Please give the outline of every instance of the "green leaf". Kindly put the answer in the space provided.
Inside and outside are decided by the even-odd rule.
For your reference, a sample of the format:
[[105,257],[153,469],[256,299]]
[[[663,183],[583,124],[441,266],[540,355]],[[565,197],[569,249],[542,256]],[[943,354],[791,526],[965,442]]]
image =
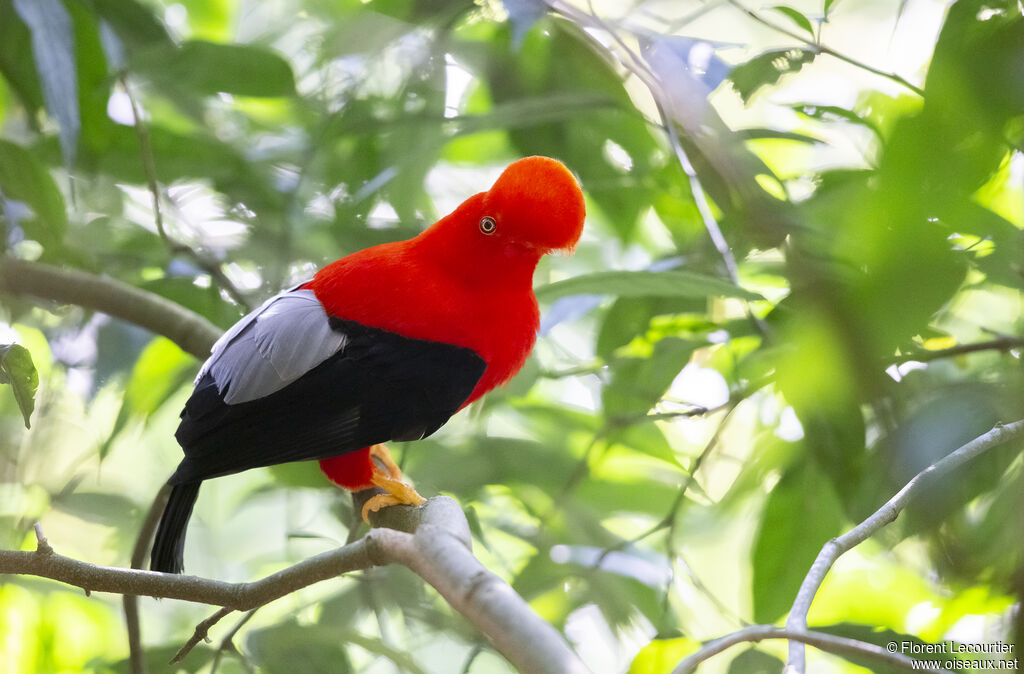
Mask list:
[[643,416],[658,402],[678,374],[689,361],[694,350],[704,343],[669,337],[658,341],[654,346],[653,354],[647,358],[621,358],[612,367],[612,382],[604,388],[602,395],[603,409],[609,421],[624,420]]
[[821,144],[825,142],[822,139],[798,132],[790,132],[764,128],[748,128],[735,132],[736,137],[745,140],[759,140],[764,139],[789,140],[802,143],[813,144]]
[[844,121],[863,126],[868,129],[881,139],[881,130],[871,120],[861,116],[855,112],[838,106],[826,105],[821,105],[813,103],[802,103],[789,106],[795,111],[809,118],[824,122],[839,121]]
[[79,115],[77,82],[72,21],[67,9],[60,0],[14,0],[14,7],[31,32],[32,51],[48,112],[57,120],[60,131],[60,139],[65,166],[70,168],[73,163],[81,124]]
[[107,440],[100,448],[100,460],[104,459],[111,449],[113,441],[133,417],[147,419],[190,379],[195,365],[195,360],[167,338],[159,337],[153,340],[142,352],[136,362],[125,390],[124,400],[113,428]]
[[278,54],[260,47],[236,44],[217,44],[200,40],[183,43],[180,48],[161,48],[148,50],[133,61],[133,66],[157,82],[172,88],[185,87],[201,95],[213,95],[219,93],[256,97],[272,97],[289,96],[294,93],[294,77],[289,63]]
[[147,417],[157,410],[190,376],[195,364],[194,358],[180,349],[177,345],[165,338],[157,337],[144,350],[136,363],[125,391],[125,400],[130,410],[136,414]]
[[110,25],[124,44],[131,50],[157,44],[170,46],[171,40],[163,25],[150,10],[137,0],[92,0],[91,4],[96,14]]
[[769,495],[753,550],[753,596],[754,620],[760,623],[772,624],[788,611],[806,573],[823,545],[840,532],[842,521],[840,506],[828,480],[808,461],[789,468]]
[[813,27],[809,19],[801,13],[794,9],[786,6],[776,6],[771,8],[781,13],[793,21],[798,26],[809,33],[813,38],[814,34]]
[[253,662],[265,671],[274,672],[292,671],[301,672],[333,672],[337,674],[345,674],[353,670],[347,653],[345,643],[334,630],[318,625],[300,625],[296,622],[290,621],[270,627],[249,632],[246,643]]
[[816,53],[808,49],[791,48],[767,51],[734,68],[729,75],[729,79],[737,92],[742,98],[744,103],[748,103],[753,94],[763,86],[774,84],[784,75],[797,72],[805,65],[814,60]]
[[582,275],[536,288],[537,299],[548,301],[567,296],[580,294],[613,295],[621,297],[681,297],[698,298],[710,296],[734,297],[753,301],[763,299],[759,294],[749,291],[717,278],[687,271],[666,271],[662,272],[640,271],[609,271]]
[[32,208],[37,217],[19,222],[29,237],[36,240],[45,247],[57,244],[62,240],[67,226],[67,217],[62,194],[48,171],[29,150],[8,141],[0,140],[0,188],[6,198],[24,202]]
[[131,527],[137,523],[140,511],[138,504],[122,494],[99,492],[84,492],[77,491],[67,494],[57,494],[52,501],[53,506],[86,522],[96,523],[112,527]]
[[32,360],[31,355],[26,348],[18,344],[0,345],[0,383],[10,384],[16,401],[22,414],[26,428],[30,428],[30,417],[34,409],[34,399],[38,386],[38,374]]
[[735,657],[730,664],[727,674],[765,674],[769,672],[781,672],[784,666],[783,662],[774,656],[754,648],[750,648]]
[[13,2],[0,1],[0,73],[20,99],[31,119],[35,118],[37,111],[44,103],[41,89],[33,60],[25,56],[31,51],[31,34],[14,9]]
[[827,18],[833,5],[834,5],[837,0],[824,0],[824,13]]

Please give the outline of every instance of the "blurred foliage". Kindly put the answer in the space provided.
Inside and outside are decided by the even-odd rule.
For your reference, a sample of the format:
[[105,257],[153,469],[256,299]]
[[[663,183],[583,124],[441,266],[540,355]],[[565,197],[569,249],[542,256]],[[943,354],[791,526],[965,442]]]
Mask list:
[[[595,672],[665,673],[702,641],[753,621],[780,621],[819,546],[872,512],[919,470],[997,423],[1024,417],[1024,20],[1016,0],[892,2],[799,0],[763,11],[764,26],[726,1],[594,3],[610,36],[597,41],[579,25],[528,0],[186,0],[0,0],[0,224],[5,254],[102,273],[168,298],[226,328],[251,305],[339,256],[381,242],[408,237],[490,182],[510,160],[534,153],[562,158],[579,176],[590,206],[587,230],[574,257],[545,260],[536,277],[545,317],[538,348],[521,375],[425,441],[397,448],[422,494],[451,493],[466,507],[480,557],[566,634]],[[32,546],[31,524],[39,520],[57,551],[93,562],[127,566],[141,518],[180,456],[172,431],[198,364],[164,339],[85,309],[2,297],[2,345],[0,404],[0,546]],[[1024,592],[1024,468],[1018,447],[999,448],[934,485],[899,521],[840,562],[813,605],[812,626],[884,645],[889,640],[1010,640],[1012,608]],[[176,671],[501,672],[509,667],[410,572],[386,567],[303,590],[258,611],[226,645],[227,620]],[[189,572],[231,580],[250,580],[346,541],[353,519],[349,497],[329,487],[314,465],[295,464],[214,480],[203,489],[185,553]],[[0,670],[7,672],[127,671],[127,646],[118,600],[17,576],[0,584]],[[160,671],[209,608],[143,599],[143,631],[150,671]],[[779,671],[784,646],[770,643],[721,655],[707,671]],[[643,84],[610,56],[628,50],[674,107],[663,118]],[[702,216],[675,150],[686,150],[712,203]],[[705,216],[717,218],[736,258],[736,280],[707,233]],[[865,671],[837,658],[812,654],[814,671]],[[157,229],[149,179],[159,188],[164,233]],[[663,126],[678,121],[679,148]],[[846,59],[816,49],[817,38]]]

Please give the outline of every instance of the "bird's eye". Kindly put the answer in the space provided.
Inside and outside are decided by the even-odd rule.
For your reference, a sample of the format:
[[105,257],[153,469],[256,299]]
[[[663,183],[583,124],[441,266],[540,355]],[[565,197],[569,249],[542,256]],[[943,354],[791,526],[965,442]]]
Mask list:
[[497,224],[494,218],[486,216],[479,221],[479,229],[483,234],[490,235],[496,231]]

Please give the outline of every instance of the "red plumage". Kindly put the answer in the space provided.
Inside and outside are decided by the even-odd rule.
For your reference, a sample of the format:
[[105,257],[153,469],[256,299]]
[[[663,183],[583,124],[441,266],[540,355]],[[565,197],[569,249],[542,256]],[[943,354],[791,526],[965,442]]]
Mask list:
[[173,488],[154,541],[152,569],[180,572],[187,524],[202,481],[250,468],[316,458],[331,481],[354,491],[378,485],[388,492],[371,509],[395,503],[419,503],[424,499],[401,481],[397,467],[379,470],[370,454],[384,441],[417,439],[432,434],[455,412],[511,378],[522,367],[535,341],[540,313],[532,289],[533,270],[544,253],[573,249],[582,231],[585,204],[576,180],[560,162],[544,157],[529,157],[509,165],[489,191],[472,196],[451,213],[414,238],[358,251],[321,269],[310,282],[274,296],[226,332],[199,373],[176,434],[186,456],[168,482]]
[[[486,361],[488,367],[463,407],[512,378],[521,369],[533,347],[539,324],[539,310],[532,289],[532,276],[541,256],[555,250],[573,250],[583,228],[584,200],[575,180],[561,162],[544,157],[529,157],[509,166],[490,191],[472,196],[450,214],[413,239],[380,245],[349,255],[322,269],[309,284],[329,314],[389,330],[406,336],[458,345],[472,349]],[[352,453],[321,460],[321,468],[333,482],[351,490],[369,489],[372,469],[369,447]],[[483,217],[495,218],[495,234],[483,235],[477,225]]]

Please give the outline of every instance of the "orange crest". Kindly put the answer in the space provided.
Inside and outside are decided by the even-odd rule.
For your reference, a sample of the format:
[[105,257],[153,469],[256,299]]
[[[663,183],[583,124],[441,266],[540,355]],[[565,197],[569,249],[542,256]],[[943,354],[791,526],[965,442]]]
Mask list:
[[560,161],[546,157],[534,156],[519,160],[508,166],[484,197],[484,210],[498,221],[497,227],[505,232],[508,237],[520,244],[539,249],[543,252],[561,250],[572,251],[582,232],[585,214],[583,194],[575,177]]

